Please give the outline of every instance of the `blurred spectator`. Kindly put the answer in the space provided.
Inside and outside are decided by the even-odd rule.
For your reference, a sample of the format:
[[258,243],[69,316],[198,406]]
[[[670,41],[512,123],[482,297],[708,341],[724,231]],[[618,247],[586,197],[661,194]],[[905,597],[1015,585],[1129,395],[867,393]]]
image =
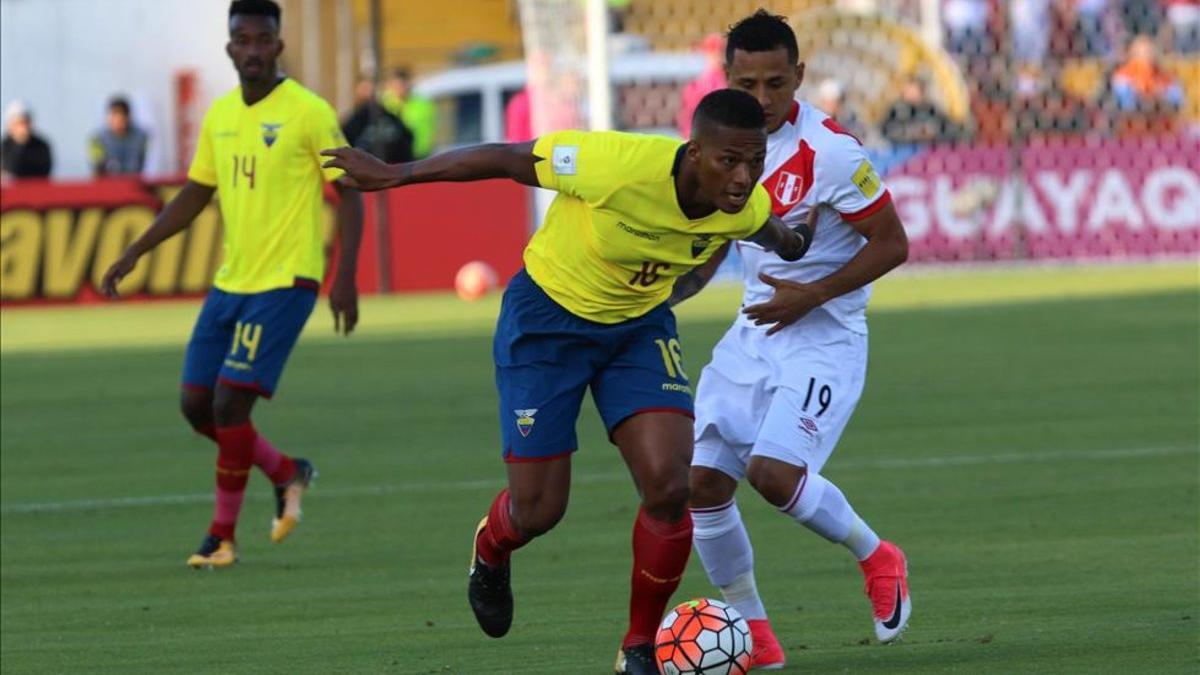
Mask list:
[[413,160],[413,134],[401,120],[391,113],[379,102],[375,92],[375,85],[372,80],[364,78],[357,83],[355,90],[355,107],[342,124],[343,133],[351,145],[364,150],[389,163],[405,162]]
[[1142,35],[1135,38],[1129,46],[1127,60],[1113,73],[1112,84],[1118,108],[1125,112],[1158,113],[1179,108],[1183,101],[1183,92],[1178,80],[1158,63],[1155,44],[1149,36]]
[[609,32],[613,34],[620,34],[625,32],[625,27],[627,18],[630,12],[630,6],[633,0],[607,0],[607,7],[609,23]]
[[1115,34],[1117,30],[1117,23],[1111,0],[1071,0],[1067,5],[1068,18],[1073,31],[1072,41],[1074,54],[1084,56],[1103,57],[1108,58],[1114,56]]
[[128,100],[120,95],[110,99],[107,109],[105,126],[92,136],[89,143],[89,155],[94,174],[98,176],[108,175],[139,174],[143,171],[148,143],[148,135],[132,122],[130,105]]
[[386,109],[401,120],[413,135],[413,157],[419,159],[428,156],[432,150],[436,136],[436,108],[432,101],[413,93],[411,73],[406,68],[400,68],[393,71],[380,98],[381,102]]
[[22,101],[13,101],[5,111],[6,133],[0,143],[0,171],[4,178],[44,178],[50,175],[52,167],[52,155],[50,145],[32,130],[32,114]]
[[942,14],[944,24],[946,31],[946,47],[950,52],[969,57],[978,56],[987,53],[988,33],[991,6],[988,0],[944,0]]
[[715,90],[724,88],[726,84],[724,71],[725,37],[717,32],[706,36],[701,43],[700,48],[706,58],[706,65],[703,73],[683,87],[676,123],[680,134],[684,139],[690,136],[692,117],[697,105],[704,96]]
[[529,91],[528,86],[518,91],[510,98],[505,107],[505,141],[511,143],[522,143],[533,139],[532,116]]
[[1017,116],[1016,122],[1019,135],[1023,137],[1050,137],[1084,133],[1090,127],[1087,108],[1082,101],[1066,92],[1061,86],[1060,78],[1044,74],[1034,66],[1026,64],[1018,70],[1014,87],[1014,100]]
[[865,137],[864,133],[865,128],[858,116],[853,110],[845,105],[845,95],[843,86],[837,79],[827,78],[819,83],[816,89],[816,107],[837,121],[842,128],[862,141]]
[[1157,35],[1161,22],[1163,0],[1121,0],[1119,8],[1122,20],[1122,27],[1124,35],[1137,35],[1142,34]]
[[1166,15],[1167,23],[1170,28],[1171,44],[1174,51],[1186,54],[1192,54],[1200,51],[1200,0],[1166,0]]
[[950,139],[956,136],[955,126],[937,107],[934,103],[926,98],[923,84],[917,77],[909,76],[902,85],[900,99],[893,103],[886,114],[882,127],[882,134],[893,146],[914,145],[921,145]]
[[1040,65],[1044,62],[1049,45],[1051,32],[1053,25],[1050,0],[1012,0],[1009,6],[1009,13],[1011,37],[1011,47],[1014,59],[1020,62]]

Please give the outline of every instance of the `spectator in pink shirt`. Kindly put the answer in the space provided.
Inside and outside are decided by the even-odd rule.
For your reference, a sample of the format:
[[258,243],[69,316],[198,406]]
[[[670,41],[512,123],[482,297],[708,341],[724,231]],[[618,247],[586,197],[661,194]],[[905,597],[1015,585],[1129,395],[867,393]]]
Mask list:
[[726,87],[724,68],[725,37],[715,32],[706,36],[701,44],[701,48],[708,60],[705,70],[695,79],[687,84],[682,91],[679,109],[677,116],[677,127],[682,137],[686,139],[690,136],[692,116],[701,99],[710,92]]

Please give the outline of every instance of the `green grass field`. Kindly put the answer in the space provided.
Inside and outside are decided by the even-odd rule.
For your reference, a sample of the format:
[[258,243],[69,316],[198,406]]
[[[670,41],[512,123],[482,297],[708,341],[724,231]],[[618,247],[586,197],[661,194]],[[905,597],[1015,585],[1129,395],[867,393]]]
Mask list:
[[[482,636],[464,600],[469,538],[475,523],[502,482],[487,326],[495,304],[466,305],[438,296],[366,302],[362,335],[334,340],[321,309],[291,362],[278,397],[257,410],[257,425],[283,449],[313,459],[322,471],[299,530],[282,546],[266,541],[271,509],[266,481],[254,477],[239,529],[241,564],[227,571],[193,572],[182,563],[201,538],[210,514],[213,448],[187,431],[177,410],[177,372],[195,303],[3,312],[0,360],[0,583],[0,664],[4,673],[607,673],[624,626],[634,489],[590,406],[585,406],[571,508],[560,527],[515,557],[517,615],[512,633],[500,642]],[[898,278],[878,289],[866,395],[826,471],[881,534],[902,544],[909,556],[915,612],[904,642],[890,648],[869,644],[872,629],[857,567],[845,552],[802,530],[745,490],[741,503],[757,546],[758,577],[794,672],[1011,673],[1196,672],[1200,665],[1200,309],[1195,265],[1179,267],[1019,272]],[[733,293],[718,290],[680,314],[689,371],[696,374],[728,322]],[[695,557],[676,599],[714,594]]]

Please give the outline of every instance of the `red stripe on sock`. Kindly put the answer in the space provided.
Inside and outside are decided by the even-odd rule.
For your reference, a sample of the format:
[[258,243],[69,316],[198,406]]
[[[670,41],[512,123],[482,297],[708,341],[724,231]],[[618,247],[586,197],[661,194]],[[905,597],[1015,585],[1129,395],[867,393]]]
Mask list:
[[726,510],[733,506],[736,500],[732,499],[727,502],[718,506],[706,507],[690,508],[689,511],[694,514],[699,513],[714,513]]
[[253,449],[257,433],[251,423],[248,421],[242,424],[226,427],[216,427],[215,431],[218,447],[214,512],[210,529],[210,533],[220,537],[229,539],[233,538],[249,472],[253,462]]
[[779,508],[779,510],[786,513],[791,511],[797,504],[801,496],[807,480],[807,472],[804,472],[801,476],[796,489],[792,497],[784,507]]

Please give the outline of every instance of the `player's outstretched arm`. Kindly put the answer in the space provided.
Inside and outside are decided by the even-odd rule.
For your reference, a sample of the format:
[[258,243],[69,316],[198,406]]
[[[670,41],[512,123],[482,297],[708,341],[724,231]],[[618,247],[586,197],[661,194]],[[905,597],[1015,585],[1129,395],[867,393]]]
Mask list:
[[361,195],[356,189],[346,186],[340,180],[333,184],[340,197],[337,209],[337,225],[340,244],[340,255],[338,263],[337,274],[331,287],[329,300],[334,319],[335,332],[341,332],[348,337],[358,323],[358,295],[356,281],[358,254],[360,246],[363,224],[363,209]]
[[778,255],[783,259],[790,262],[798,260],[807,252],[812,240],[812,217],[808,224],[798,226],[794,229],[789,228],[778,216],[773,214],[768,217],[767,222],[748,240]]
[[104,274],[100,289],[109,299],[118,297],[116,287],[122,279],[134,269],[139,258],[162,242],[186,228],[211,200],[215,187],[202,184],[189,180],[175,197],[170,201],[143,235],[131,244]]
[[322,166],[344,170],[350,186],[361,190],[372,191],[419,183],[436,182],[464,182],[495,178],[507,178],[526,185],[538,186],[535,164],[542,159],[533,154],[534,141],[515,144],[484,144],[449,151],[421,160],[406,163],[388,164],[364,151],[350,147],[322,150],[321,154],[330,158]]
[[678,277],[674,283],[672,293],[668,300],[669,305],[674,306],[698,293],[710,282],[720,265],[727,256],[730,245],[727,241],[703,264]]

